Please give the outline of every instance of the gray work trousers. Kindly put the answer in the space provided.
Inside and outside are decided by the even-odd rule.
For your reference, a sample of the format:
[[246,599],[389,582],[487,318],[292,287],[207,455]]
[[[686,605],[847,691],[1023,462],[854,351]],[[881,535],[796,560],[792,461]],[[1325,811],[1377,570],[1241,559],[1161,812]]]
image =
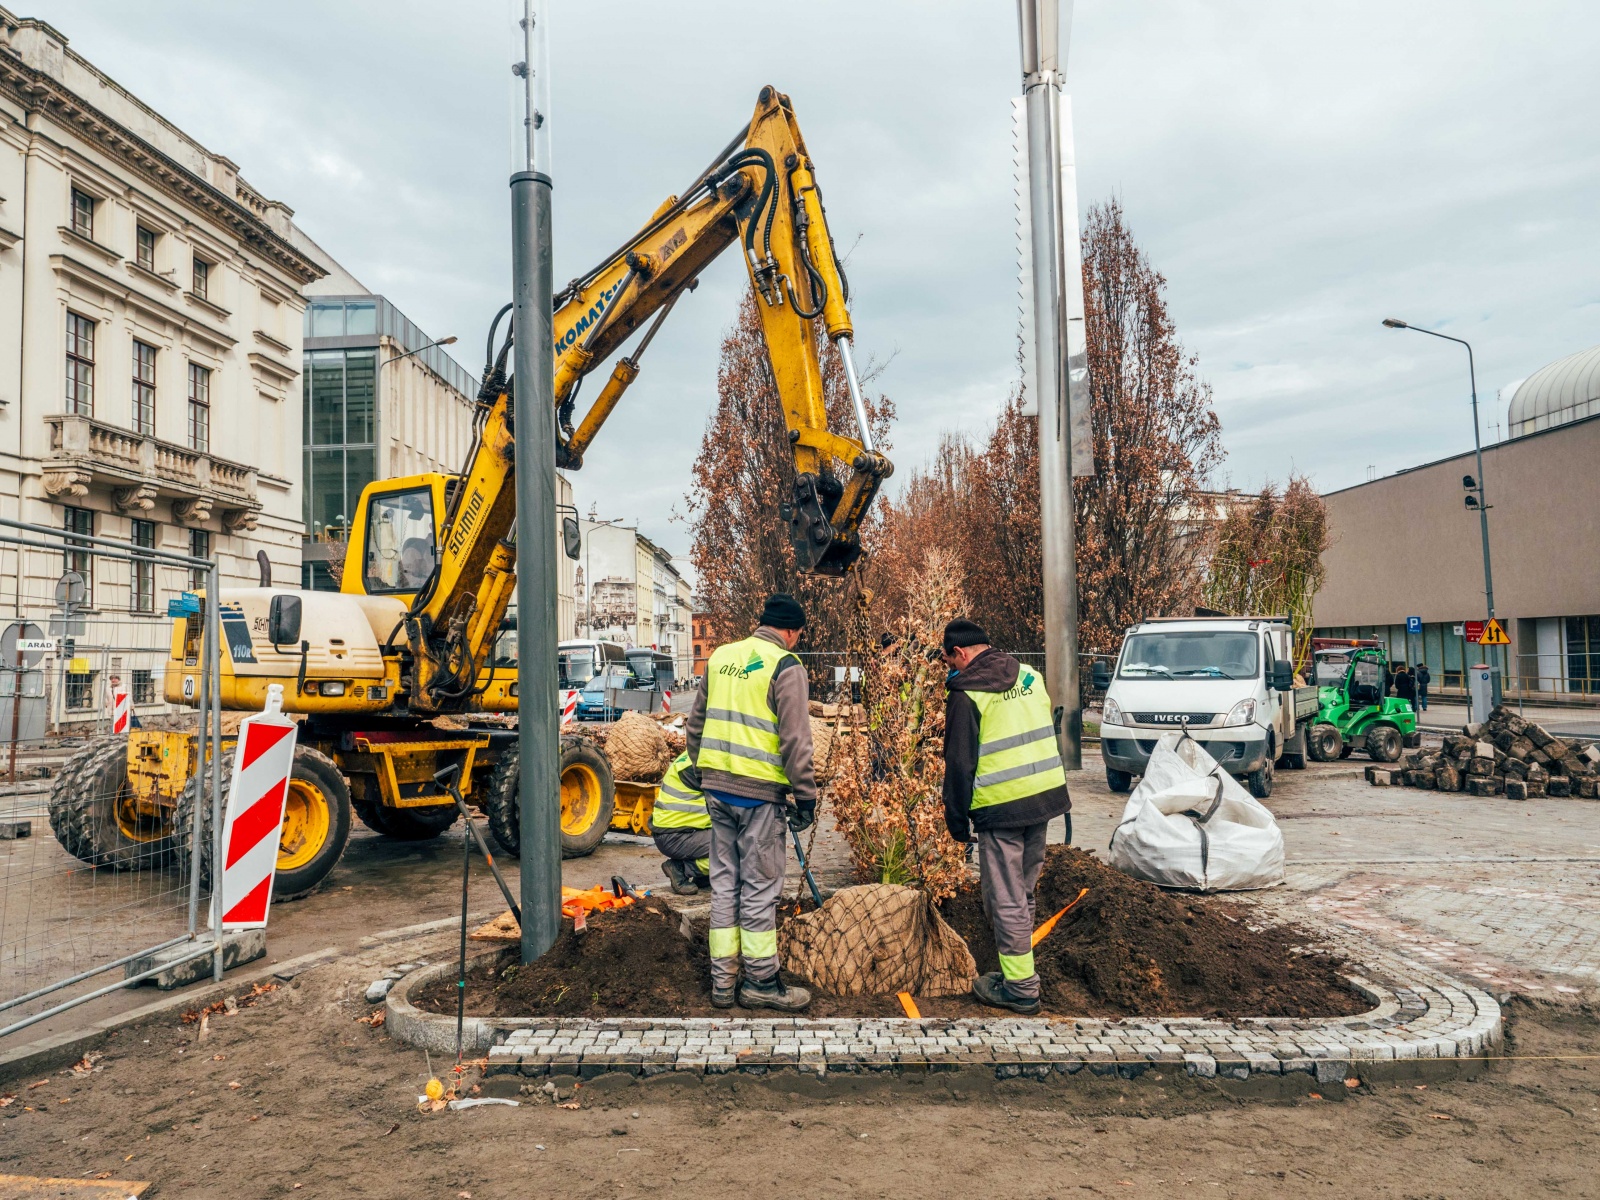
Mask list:
[[713,984],[721,989],[735,986],[742,957],[745,979],[760,984],[777,977],[780,966],[776,942],[777,905],[783,889],[786,866],[786,813],[783,805],[765,802],[751,808],[727,804],[708,791],[707,808],[712,820],[710,944]]
[[993,932],[1008,991],[1021,998],[1036,999],[1040,994],[1040,981],[1034,968],[1031,938],[1036,924],[1035,891],[1045,858],[1047,821],[1028,826],[977,832],[980,867],[980,884],[984,910]]
[[684,862],[695,874],[709,874],[705,861],[711,856],[712,830],[683,827],[652,831],[656,847],[666,858]]

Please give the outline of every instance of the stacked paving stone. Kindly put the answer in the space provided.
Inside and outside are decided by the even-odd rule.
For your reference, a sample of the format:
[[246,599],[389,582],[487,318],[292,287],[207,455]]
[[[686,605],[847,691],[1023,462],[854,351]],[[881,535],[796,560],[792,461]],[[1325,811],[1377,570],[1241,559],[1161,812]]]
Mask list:
[[1600,745],[1564,740],[1501,706],[1485,722],[1466,725],[1460,735],[1446,735],[1441,751],[1419,750],[1407,754],[1396,767],[1368,766],[1365,777],[1375,786],[1406,786],[1486,797],[1500,795],[1516,800],[1547,796],[1600,799]]

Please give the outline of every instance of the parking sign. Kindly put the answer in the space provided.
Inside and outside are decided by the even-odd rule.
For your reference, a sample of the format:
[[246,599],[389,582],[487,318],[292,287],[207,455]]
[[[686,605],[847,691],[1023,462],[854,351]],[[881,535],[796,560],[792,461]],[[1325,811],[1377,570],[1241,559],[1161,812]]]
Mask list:
[[1406,619],[1406,632],[1409,634],[1420,634],[1423,632],[1421,616],[1408,616]]

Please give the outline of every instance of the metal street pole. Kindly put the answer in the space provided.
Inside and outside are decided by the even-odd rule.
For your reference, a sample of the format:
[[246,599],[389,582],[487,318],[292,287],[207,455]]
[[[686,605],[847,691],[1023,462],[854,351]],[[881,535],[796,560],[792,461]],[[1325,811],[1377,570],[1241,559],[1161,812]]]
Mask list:
[[1082,720],[1077,647],[1078,611],[1063,281],[1064,273],[1060,179],[1059,93],[1063,83],[1060,48],[1063,25],[1060,0],[1018,0],[1028,148],[1030,217],[1032,242],[1043,582],[1043,625],[1046,657],[1045,676],[1056,704],[1064,710],[1059,740],[1063,764],[1069,769],[1080,769]]
[[[1398,319],[1390,318],[1383,321],[1385,327],[1411,330],[1460,344],[1466,348],[1469,360],[1469,379],[1473,419],[1476,474],[1474,478],[1480,529],[1487,617],[1492,621],[1496,616],[1493,585],[1486,495],[1475,379],[1475,366],[1472,348],[1466,340],[1413,325]],[[1497,702],[1502,689],[1498,684],[1493,689]],[[1498,676],[1500,669],[1497,663],[1493,669]]]
[[520,24],[522,61],[512,69],[522,81],[523,119],[517,169],[511,178],[514,360],[514,438],[517,527],[520,884],[522,961],[530,962],[549,950],[560,932],[561,874],[559,784],[559,713],[556,700],[557,662],[557,501],[554,448],[551,184],[549,172],[547,4],[536,13],[531,0],[525,0]]

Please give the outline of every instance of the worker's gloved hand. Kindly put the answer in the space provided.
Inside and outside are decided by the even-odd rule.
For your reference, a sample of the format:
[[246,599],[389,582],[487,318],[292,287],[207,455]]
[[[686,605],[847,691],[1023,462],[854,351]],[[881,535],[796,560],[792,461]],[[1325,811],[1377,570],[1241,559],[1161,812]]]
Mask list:
[[679,771],[679,778],[688,788],[696,792],[704,791],[698,766],[691,765]]
[[947,816],[946,822],[949,834],[954,841],[961,844],[972,844],[976,840],[972,835],[969,824],[965,822],[952,823]]
[[815,802],[808,804],[796,804],[788,810],[787,820],[790,829],[797,833],[802,832],[812,826],[815,821]]

